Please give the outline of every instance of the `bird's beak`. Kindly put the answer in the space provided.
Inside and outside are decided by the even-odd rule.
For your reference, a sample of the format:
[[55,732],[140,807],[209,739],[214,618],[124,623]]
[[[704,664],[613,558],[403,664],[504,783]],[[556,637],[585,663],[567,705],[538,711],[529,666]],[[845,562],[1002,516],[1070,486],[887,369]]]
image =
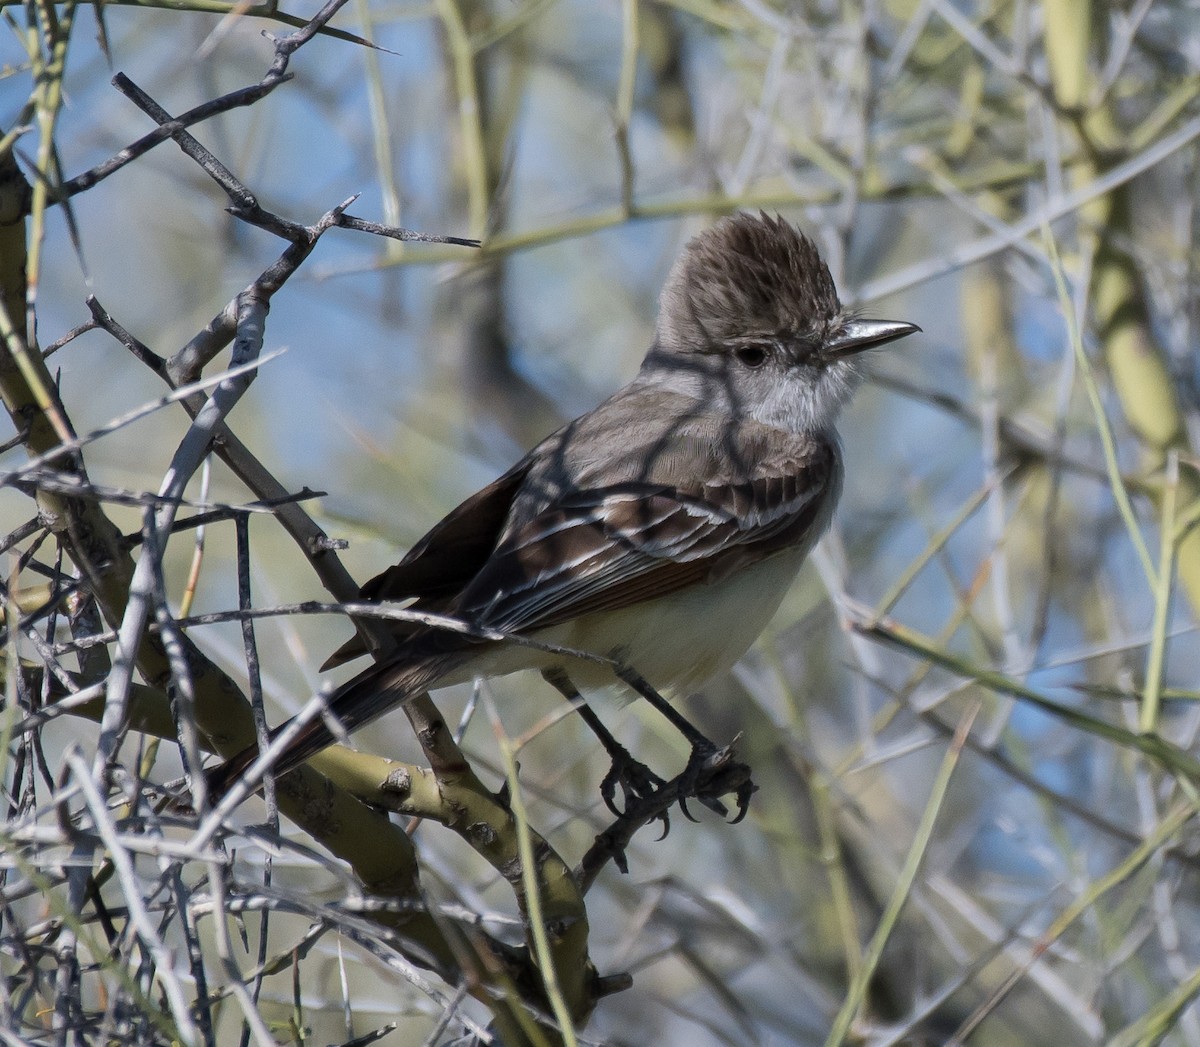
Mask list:
[[854,354],[870,348],[874,348],[921,331],[917,325],[904,322],[856,319],[847,321],[838,332],[826,341],[824,347],[826,354],[834,357]]

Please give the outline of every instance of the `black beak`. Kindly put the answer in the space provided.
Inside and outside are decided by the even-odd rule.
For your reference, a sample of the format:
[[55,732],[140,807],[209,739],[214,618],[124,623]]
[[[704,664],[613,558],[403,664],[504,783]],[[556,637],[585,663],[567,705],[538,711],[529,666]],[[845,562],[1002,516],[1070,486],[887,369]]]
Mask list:
[[867,349],[874,348],[921,331],[917,325],[904,322],[865,320],[848,320],[836,334],[826,341],[824,347],[826,354],[833,356],[851,355]]

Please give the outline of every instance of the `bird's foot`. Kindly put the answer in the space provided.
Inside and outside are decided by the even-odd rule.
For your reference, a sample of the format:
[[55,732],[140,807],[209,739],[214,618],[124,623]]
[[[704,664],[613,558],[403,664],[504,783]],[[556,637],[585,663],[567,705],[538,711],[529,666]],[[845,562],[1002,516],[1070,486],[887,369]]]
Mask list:
[[678,779],[680,790],[679,806],[688,820],[697,821],[688,810],[687,800],[692,797],[724,818],[729,816],[729,809],[720,798],[731,793],[735,796],[736,812],[730,824],[736,824],[744,819],[748,811],[750,798],[757,788],[751,780],[751,767],[734,759],[735,746],[740,738],[740,733],[726,746],[718,747],[707,741],[695,743],[688,763]]
[[[610,812],[617,817],[623,816],[634,806],[653,797],[666,782],[647,766],[634,758],[623,746],[615,745],[608,749],[612,765],[600,783],[601,796]],[[616,796],[618,788],[621,793],[621,806],[617,807]]]

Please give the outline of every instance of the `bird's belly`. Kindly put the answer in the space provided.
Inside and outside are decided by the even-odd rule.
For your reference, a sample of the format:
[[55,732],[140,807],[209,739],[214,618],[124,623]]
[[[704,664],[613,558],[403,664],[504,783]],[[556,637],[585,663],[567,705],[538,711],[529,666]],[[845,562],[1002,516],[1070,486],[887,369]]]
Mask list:
[[[697,685],[732,666],[752,644],[777,609],[797,573],[807,550],[791,550],[739,571],[715,584],[698,586],[613,612],[599,612],[535,634],[538,640],[621,660],[659,689],[681,691]],[[577,659],[554,659],[582,689],[595,689],[615,683],[611,668]]]

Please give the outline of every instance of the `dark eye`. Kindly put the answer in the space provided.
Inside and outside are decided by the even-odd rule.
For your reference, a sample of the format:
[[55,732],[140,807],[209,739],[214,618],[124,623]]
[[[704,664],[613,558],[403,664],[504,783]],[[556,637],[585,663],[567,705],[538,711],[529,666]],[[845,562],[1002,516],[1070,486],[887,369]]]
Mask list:
[[759,368],[767,359],[767,349],[760,345],[746,345],[736,349],[735,354],[740,363],[751,369]]

